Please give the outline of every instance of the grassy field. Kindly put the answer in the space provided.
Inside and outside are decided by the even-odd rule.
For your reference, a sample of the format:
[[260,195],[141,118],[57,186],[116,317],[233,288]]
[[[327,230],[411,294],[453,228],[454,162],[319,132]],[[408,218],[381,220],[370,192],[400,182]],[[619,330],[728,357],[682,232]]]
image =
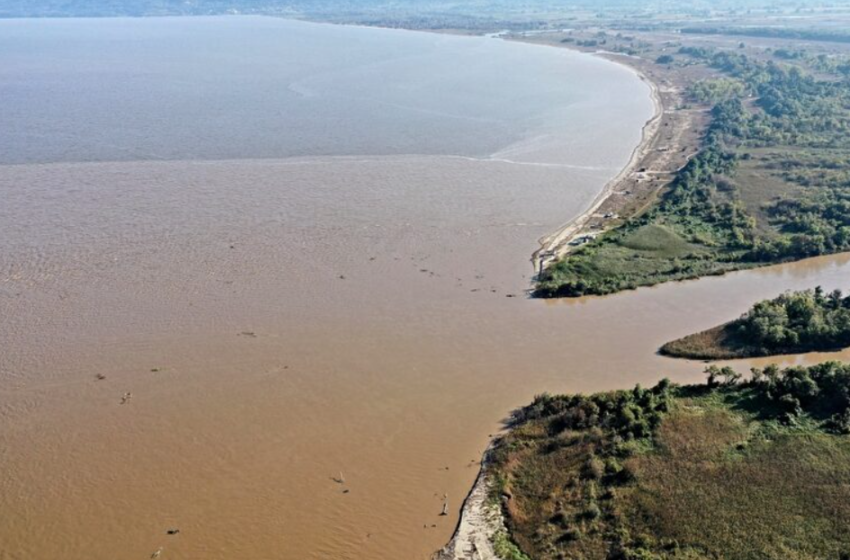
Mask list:
[[821,433],[814,429],[765,427],[746,413],[736,409],[735,399],[694,398],[682,401],[679,409],[662,423],[657,436],[655,451],[632,459],[637,483],[624,497],[622,511],[628,530],[634,534],[657,535],[662,540],[692,551],[693,557],[754,559],[783,558],[787,559],[838,558],[842,551],[850,551],[850,449],[849,438]]
[[[764,392],[748,385],[721,385],[628,391],[588,397],[544,397],[522,412],[515,428],[499,443],[492,471],[497,482],[493,499],[501,499],[512,540],[528,558],[539,559],[789,559],[845,559],[850,548],[850,437],[833,433],[814,415],[783,416],[781,403],[764,398]],[[625,432],[609,419],[619,418],[624,409],[630,418],[649,413],[651,431],[643,435]]]
[[709,224],[702,224],[688,218],[671,216],[655,216],[649,219],[625,225],[601,236],[598,240],[575,251],[566,258],[549,267],[539,279],[535,293],[541,297],[564,297],[606,294],[674,280],[690,279],[753,267],[758,264],[740,260],[745,251],[729,249],[722,238],[725,234]]
[[659,351],[662,355],[680,358],[703,360],[717,360],[747,358],[767,355],[768,352],[741,342],[732,329],[729,323],[702,332],[693,334],[664,344]]

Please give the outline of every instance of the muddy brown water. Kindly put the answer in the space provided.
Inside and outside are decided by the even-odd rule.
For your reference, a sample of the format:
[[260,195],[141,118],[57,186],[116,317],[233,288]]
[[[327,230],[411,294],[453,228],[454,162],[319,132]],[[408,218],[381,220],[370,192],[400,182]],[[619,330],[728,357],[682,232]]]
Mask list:
[[[56,138],[35,150],[31,139],[57,133],[50,122],[26,121],[27,99],[19,98],[0,135],[11,149],[0,171],[0,349],[0,559],[145,558],[162,546],[162,558],[425,559],[449,538],[482,451],[508,412],[543,391],[591,391],[654,383],[664,375],[681,382],[701,379],[702,364],[659,358],[654,352],[662,342],[737,316],[755,299],[806,286],[845,287],[850,258],[839,256],[593,299],[545,302],[525,298],[535,240],[581,210],[627,159],[651,110],[647,88],[628,72],[600,59],[483,39],[449,38],[248,18],[194,20],[0,23],[38,48],[11,54],[7,43],[2,88],[18,92],[36,76],[47,99],[62,71],[108,81],[115,102],[128,77],[112,79],[113,63],[92,64],[94,47],[120,27],[136,69],[129,76],[154,75],[149,88],[167,86],[180,113],[183,87],[144,46],[151,33],[159,50],[176,41],[269,41],[330,35],[367,53],[356,63],[322,62],[331,74],[299,76],[296,91],[333,99],[339,68],[375,69],[367,62],[398,43],[398,52],[438,52],[427,63],[448,73],[459,53],[470,61],[509,57],[515,77],[472,124],[456,122],[482,93],[462,77],[423,86],[416,71],[389,82],[411,112],[430,115],[418,126],[379,122],[382,139],[342,140],[315,157],[294,153],[298,140],[280,141],[253,159],[227,134],[251,112],[223,126],[187,119],[199,142],[190,149],[181,144],[182,129],[156,111],[118,131]],[[116,151],[123,141],[139,147],[155,132],[172,157],[152,158]],[[464,135],[461,150],[430,142],[435,128]],[[429,91],[457,92],[460,84],[469,91],[434,108]],[[571,101],[552,114],[552,99],[532,97],[542,87]],[[216,105],[246,84],[240,78],[205,102]],[[521,117],[501,115],[521,98],[535,106]],[[502,69],[493,65],[470,80],[506,80]],[[784,358],[790,362],[846,357],[843,353]],[[555,116],[563,139],[539,129]],[[70,106],[75,119],[94,111],[84,102]],[[274,139],[292,128],[266,129],[256,120],[261,134]],[[59,51],[75,60],[58,64],[41,58]],[[308,127],[300,138],[321,144],[320,135]],[[340,79],[372,91],[355,73]],[[587,93],[584,87],[600,81],[612,86]],[[390,69],[404,69],[410,60],[393,59]],[[451,515],[439,516],[446,493]],[[545,68],[566,70],[540,78]]]

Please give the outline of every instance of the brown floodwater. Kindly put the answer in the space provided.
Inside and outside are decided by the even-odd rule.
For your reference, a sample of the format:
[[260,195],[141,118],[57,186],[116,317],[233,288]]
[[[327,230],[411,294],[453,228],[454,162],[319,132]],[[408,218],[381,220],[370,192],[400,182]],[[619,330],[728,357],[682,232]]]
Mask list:
[[[651,109],[647,90],[634,76],[604,61],[573,55],[552,62],[615,81],[632,120],[611,124],[604,113],[587,114],[577,101],[574,121],[585,130],[597,121],[620,132],[609,140],[587,134],[588,155],[560,157],[545,135],[508,139],[494,157],[434,152],[299,156],[283,151],[258,160],[220,151],[225,144],[206,138],[203,156],[144,161],[112,157],[113,142],[85,162],[64,161],[61,145],[41,154],[16,151],[15,164],[0,166],[0,315],[0,559],[147,558],[162,546],[162,558],[341,559],[425,559],[449,538],[483,450],[508,413],[542,391],[585,392],[653,383],[664,376],[680,382],[700,380],[703,364],[663,359],[654,353],[662,342],[738,316],[754,300],[799,287],[845,287],[850,257],[843,255],[592,299],[546,302],[527,298],[535,240],[581,210],[628,156]],[[789,362],[846,357],[840,353],[784,358]],[[468,43],[489,57],[492,43]],[[438,515],[448,494],[450,516]]]

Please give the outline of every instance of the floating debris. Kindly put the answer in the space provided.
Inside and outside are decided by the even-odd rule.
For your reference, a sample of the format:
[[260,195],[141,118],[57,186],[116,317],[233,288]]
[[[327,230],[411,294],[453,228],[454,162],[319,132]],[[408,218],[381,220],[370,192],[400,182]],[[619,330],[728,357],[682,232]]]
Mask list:
[[120,404],[126,404],[131,399],[132,395],[130,392],[126,392],[122,397]]

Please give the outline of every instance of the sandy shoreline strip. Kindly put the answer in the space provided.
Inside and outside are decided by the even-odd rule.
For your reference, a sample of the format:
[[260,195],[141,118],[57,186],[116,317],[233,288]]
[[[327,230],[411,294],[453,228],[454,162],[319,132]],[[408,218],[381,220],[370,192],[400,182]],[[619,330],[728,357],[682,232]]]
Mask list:
[[652,151],[660,130],[660,124],[665,110],[658,85],[645,74],[635,67],[616,59],[609,53],[595,53],[614,63],[622,66],[633,72],[650,87],[650,93],[654,106],[654,115],[643,125],[641,140],[632,153],[629,162],[615,177],[608,182],[586,210],[563,225],[556,231],[539,239],[540,248],[534,252],[531,258],[535,271],[541,272],[549,262],[553,262],[568,253],[571,247],[570,242],[584,235],[599,234],[602,230],[588,231],[588,224],[604,203],[610,199],[612,195],[620,191],[622,186],[631,175],[637,171],[642,162]]
[[432,560],[500,560],[494,549],[493,536],[500,531],[505,531],[504,519],[499,505],[494,503],[489,499],[490,485],[487,468],[488,458],[492,448],[492,444],[484,453],[478,475],[472,488],[463,503],[461,515],[454,533],[447,545],[432,556]]

